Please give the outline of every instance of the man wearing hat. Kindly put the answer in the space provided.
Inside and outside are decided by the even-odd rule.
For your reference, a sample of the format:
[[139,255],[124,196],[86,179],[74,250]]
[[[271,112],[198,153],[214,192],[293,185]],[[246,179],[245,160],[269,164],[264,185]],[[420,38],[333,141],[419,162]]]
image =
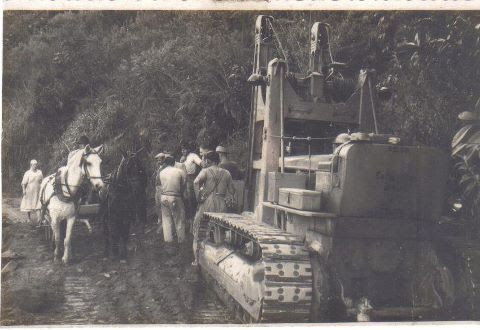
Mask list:
[[216,212],[218,213],[227,212],[227,199],[233,197],[235,193],[231,176],[228,171],[219,167],[219,156],[217,152],[211,151],[204,155],[204,167],[194,181],[195,193],[199,206],[194,219],[193,228],[193,233],[194,237],[193,244],[193,248],[195,260],[191,265],[198,266],[198,259],[199,237],[201,221],[205,212]]
[[233,180],[241,180],[242,178],[242,174],[237,163],[228,159],[228,153],[226,148],[222,146],[217,146],[215,151],[217,152],[220,158],[220,162],[218,166],[221,168],[226,169],[231,175]]
[[[161,152],[153,157],[157,160],[155,175],[155,203],[157,211],[158,216],[158,220],[157,222],[158,226],[157,233],[161,233],[163,229],[162,223],[161,200],[161,189],[160,172],[167,167],[165,161],[167,157],[174,158],[171,152],[165,151],[167,152]],[[179,169],[183,171],[187,175],[185,164],[179,162],[175,162],[174,167]],[[182,196],[185,200],[187,198],[186,193],[186,188]]]
[[186,213],[188,219],[192,219],[194,217],[197,205],[195,198],[194,189],[194,185],[193,183],[199,171],[202,166],[202,160],[199,155],[195,154],[193,147],[186,144],[182,146],[182,156],[180,160],[184,165],[187,175],[187,184],[185,194]]

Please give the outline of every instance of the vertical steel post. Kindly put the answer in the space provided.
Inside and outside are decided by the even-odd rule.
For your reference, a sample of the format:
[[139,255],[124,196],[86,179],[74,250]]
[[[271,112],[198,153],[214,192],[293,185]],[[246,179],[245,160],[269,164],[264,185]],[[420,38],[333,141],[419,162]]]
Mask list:
[[280,68],[280,79],[279,83],[280,101],[280,137],[281,141],[280,145],[281,149],[280,156],[281,154],[281,173],[285,173],[285,156],[284,135],[284,81],[285,75],[284,66],[280,64],[279,70]]

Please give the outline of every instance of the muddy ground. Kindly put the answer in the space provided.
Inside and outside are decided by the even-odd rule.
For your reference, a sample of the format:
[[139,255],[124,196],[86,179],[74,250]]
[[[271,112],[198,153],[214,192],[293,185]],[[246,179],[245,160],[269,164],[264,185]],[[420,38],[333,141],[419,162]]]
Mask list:
[[[19,199],[3,198],[2,252],[9,251],[15,254],[7,270],[2,274],[1,291],[1,316],[0,325],[67,324],[133,324],[186,323],[234,323],[233,319],[212,292],[206,290],[200,275],[190,265],[193,258],[191,251],[191,237],[183,254],[178,253],[178,249],[168,247],[156,232],[156,226],[151,222],[147,227],[145,236],[141,237],[134,230],[129,245],[129,257],[126,264],[103,259],[103,240],[101,223],[93,223],[93,232],[91,236],[83,224],[77,223],[74,229],[73,240],[73,260],[67,267],[53,262],[53,249],[43,236],[43,231],[28,223],[26,215],[18,211]],[[9,259],[3,258],[2,269]]]

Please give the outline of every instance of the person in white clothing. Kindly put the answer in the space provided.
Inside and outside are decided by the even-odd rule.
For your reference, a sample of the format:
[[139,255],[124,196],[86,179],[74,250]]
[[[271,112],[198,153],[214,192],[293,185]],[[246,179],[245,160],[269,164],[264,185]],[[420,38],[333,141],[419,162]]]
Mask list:
[[165,166],[160,172],[158,176],[158,180],[161,186],[161,206],[162,220],[164,239],[165,242],[174,242],[174,233],[176,233],[178,243],[182,243],[185,239],[185,214],[183,198],[183,193],[186,183],[186,175],[184,171],[175,167],[175,159],[169,155],[167,155],[164,162]]
[[23,196],[20,207],[21,212],[27,212],[28,218],[31,222],[31,217],[30,213],[35,212],[37,216],[37,222],[41,221],[40,220],[40,211],[41,207],[40,198],[40,188],[43,177],[42,171],[37,168],[38,162],[33,158],[30,163],[30,169],[25,172],[21,185],[22,186]]
[[[182,158],[179,160],[185,165],[185,169],[187,174],[187,179],[185,195],[186,215],[189,220],[192,220],[195,214],[196,210],[196,201],[194,191],[194,187],[193,183],[198,173],[202,166],[202,160],[192,149],[187,146],[182,146]],[[190,229],[192,228],[190,225]]]

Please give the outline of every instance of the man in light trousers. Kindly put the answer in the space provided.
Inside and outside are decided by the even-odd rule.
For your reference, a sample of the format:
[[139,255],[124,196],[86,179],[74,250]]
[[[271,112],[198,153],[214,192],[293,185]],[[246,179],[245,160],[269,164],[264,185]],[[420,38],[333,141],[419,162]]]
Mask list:
[[186,184],[186,173],[182,170],[175,167],[175,161],[173,157],[167,155],[164,162],[165,168],[159,172],[159,179],[161,186],[161,209],[164,240],[166,242],[174,242],[174,231],[176,235],[178,243],[182,243],[185,239],[185,209],[183,199],[183,195]]

